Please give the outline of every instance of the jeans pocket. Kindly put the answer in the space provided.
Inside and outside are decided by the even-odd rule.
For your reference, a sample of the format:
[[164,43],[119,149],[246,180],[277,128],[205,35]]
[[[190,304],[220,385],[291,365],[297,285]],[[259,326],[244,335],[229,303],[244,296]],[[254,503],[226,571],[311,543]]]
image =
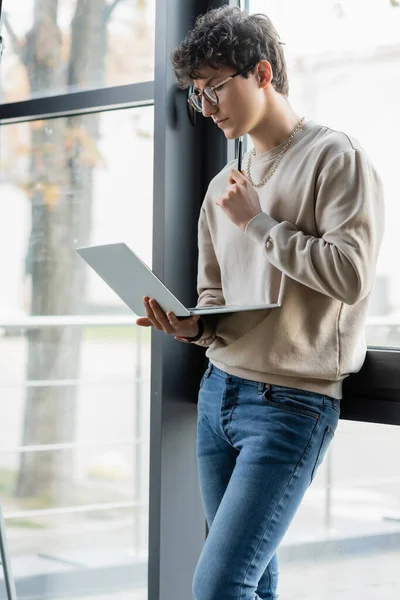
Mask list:
[[303,402],[295,398],[288,395],[279,393],[279,395],[275,393],[271,394],[269,389],[264,392],[264,402],[269,405],[275,408],[312,418],[317,421],[320,415],[318,412],[311,409]]
[[328,426],[327,426],[324,433],[315,464],[311,475],[311,479],[310,484],[316,476],[317,471],[319,467],[322,463],[329,446],[335,435],[333,430]]

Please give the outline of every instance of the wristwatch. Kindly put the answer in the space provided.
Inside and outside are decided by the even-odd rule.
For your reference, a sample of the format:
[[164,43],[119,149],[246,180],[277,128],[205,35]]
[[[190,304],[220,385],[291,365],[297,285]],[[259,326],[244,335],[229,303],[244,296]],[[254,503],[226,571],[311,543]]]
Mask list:
[[185,340],[190,343],[193,343],[199,340],[202,336],[204,332],[204,323],[200,318],[198,321],[199,329],[198,334],[194,337],[184,337]]

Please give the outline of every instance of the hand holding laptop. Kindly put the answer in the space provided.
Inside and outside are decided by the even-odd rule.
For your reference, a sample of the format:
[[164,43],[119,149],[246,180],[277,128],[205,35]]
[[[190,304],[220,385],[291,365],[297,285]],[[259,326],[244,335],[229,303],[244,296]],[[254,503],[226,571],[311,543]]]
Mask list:
[[207,305],[189,308],[182,304],[171,291],[157,277],[124,242],[75,249],[78,253],[116,293],[137,316],[144,316],[143,297],[156,299],[158,305],[166,315],[171,312],[178,317],[189,317],[195,315],[220,315],[224,313],[231,313],[255,310],[269,310],[280,306],[280,283],[281,277],[270,285],[266,291],[265,298],[253,304],[245,304],[237,305],[229,304]]
[[147,317],[137,317],[136,324],[140,326],[149,327],[153,326],[158,330],[170,335],[174,335],[176,340],[185,341],[186,337],[190,338],[194,337],[198,334],[199,328],[198,321],[201,315],[195,315],[188,317],[178,318],[172,311],[168,311],[167,314],[163,311],[155,299],[144,296],[143,301]]

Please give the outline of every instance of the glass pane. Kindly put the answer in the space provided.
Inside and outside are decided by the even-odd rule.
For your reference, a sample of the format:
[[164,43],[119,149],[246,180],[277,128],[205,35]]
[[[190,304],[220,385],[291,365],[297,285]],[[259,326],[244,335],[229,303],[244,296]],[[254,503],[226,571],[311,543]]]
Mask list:
[[[150,332],[135,326],[135,316],[75,252],[76,245],[125,241],[151,266],[152,230],[153,138],[153,107],[147,107],[25,123],[5,125],[0,128],[0,245],[2,288],[0,303],[0,494],[4,506],[9,545],[18,586],[28,586],[31,597],[44,598],[49,589],[60,598],[65,589],[76,589],[76,597],[88,595],[120,599],[126,591],[139,600],[146,596],[149,447]],[[38,589],[31,589],[27,573],[36,575]]]
[[282,600],[293,598],[312,600],[383,600],[394,600],[399,597],[400,579],[398,568],[400,557],[400,482],[396,458],[400,451],[400,439],[397,427],[382,425],[340,421],[334,440],[318,473],[284,539],[279,553],[280,565],[280,591]]
[[245,3],[251,13],[261,12],[269,16],[286,44],[285,51],[288,65],[290,88],[290,99],[295,109],[308,119],[348,133],[360,141],[378,170],[384,182],[386,206],[386,231],[378,265],[376,281],[369,311],[366,330],[368,343],[372,345],[400,347],[400,272],[394,259],[397,254],[397,226],[400,216],[398,199],[400,188],[398,173],[398,141],[400,134],[400,123],[398,116],[400,101],[400,5],[389,0],[349,0],[342,2],[331,0],[251,0]]
[[51,96],[70,91],[79,91],[154,80],[154,48],[155,0],[97,0],[91,3],[84,0],[47,0],[43,4],[30,0],[3,0],[4,23],[3,31],[5,47],[0,75],[0,102],[6,103],[46,96]]

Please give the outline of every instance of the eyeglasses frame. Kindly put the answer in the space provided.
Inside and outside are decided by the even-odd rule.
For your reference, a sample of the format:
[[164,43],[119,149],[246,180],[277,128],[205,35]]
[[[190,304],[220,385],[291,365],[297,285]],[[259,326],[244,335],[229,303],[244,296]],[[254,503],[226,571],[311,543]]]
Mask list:
[[[196,107],[193,102],[193,97],[204,97],[206,101],[210,103],[213,106],[217,106],[219,103],[219,99],[217,93],[216,95],[216,90],[226,83],[230,80],[250,70],[255,65],[253,65],[243,70],[239,71],[228,77],[214,86],[206,86],[202,91],[198,92],[192,92],[189,96],[187,100],[191,107],[196,111],[202,113],[202,109]],[[214,104],[204,95],[205,89],[208,89],[215,93],[217,100],[216,104]]]

